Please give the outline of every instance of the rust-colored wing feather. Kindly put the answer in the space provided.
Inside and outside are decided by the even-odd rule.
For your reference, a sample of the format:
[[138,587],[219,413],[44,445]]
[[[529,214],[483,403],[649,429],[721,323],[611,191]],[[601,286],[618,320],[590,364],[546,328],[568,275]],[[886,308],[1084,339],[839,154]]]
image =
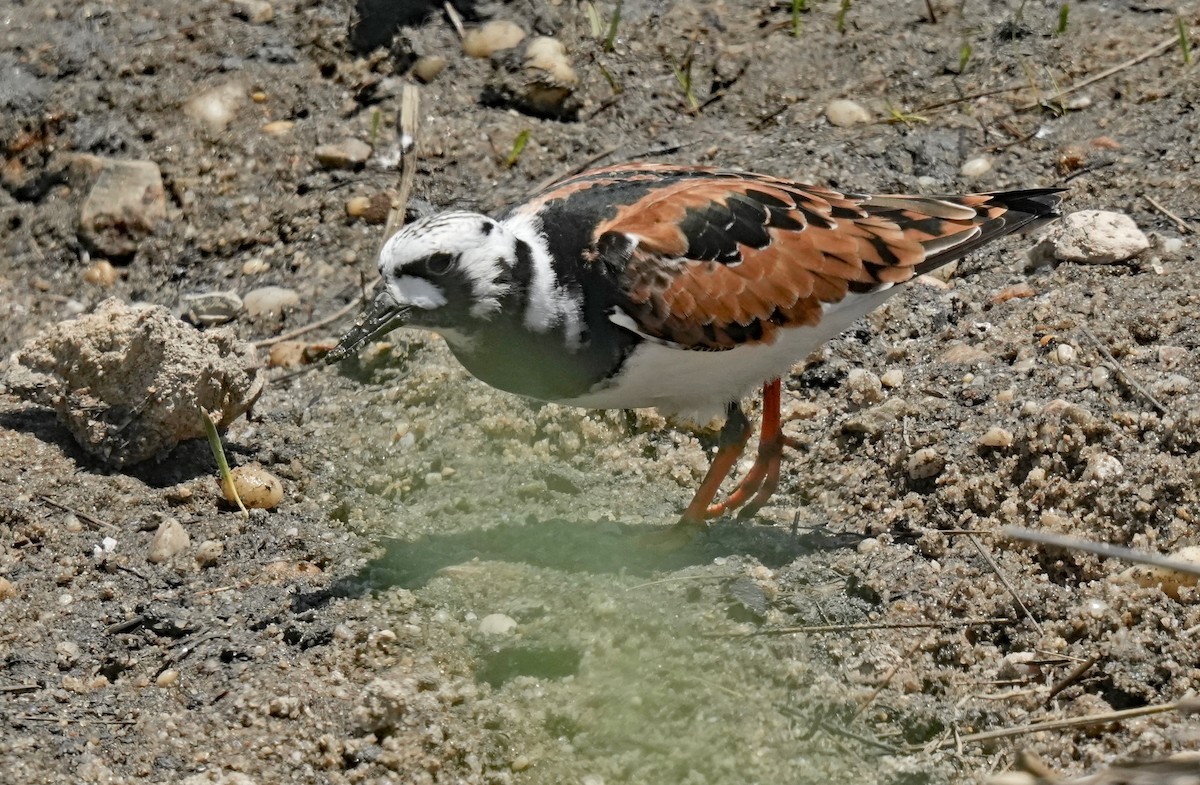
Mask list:
[[[686,176],[671,176],[683,170],[662,166],[630,172],[661,180],[645,196],[621,207],[595,230],[596,255],[617,269],[621,291],[620,306],[642,334],[691,349],[722,350],[748,342],[773,342],[782,328],[818,324],[824,305],[837,303],[849,294],[869,292],[901,282],[953,260],[997,237],[1055,217],[1060,192],[1052,189],[936,197],[848,194],[759,175],[687,169]],[[564,184],[576,189],[623,172],[615,168],[589,173],[592,179]]]

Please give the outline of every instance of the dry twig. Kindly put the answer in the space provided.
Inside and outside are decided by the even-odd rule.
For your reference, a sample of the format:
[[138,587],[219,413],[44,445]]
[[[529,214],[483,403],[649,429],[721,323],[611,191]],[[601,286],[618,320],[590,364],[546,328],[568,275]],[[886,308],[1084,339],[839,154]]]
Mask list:
[[1044,632],[1038,620],[1033,616],[993,558],[982,545],[977,537],[973,535],[967,535],[969,540],[988,564],[1023,613],[1031,622],[1040,634],[1044,637]]
[[1026,111],[1061,99],[1067,95],[1118,73],[1166,51],[1179,43],[1179,37],[1177,33],[1172,36],[1133,58],[1058,91],[1052,97],[1027,103],[1017,107],[1015,111]]
[[1134,550],[1126,547],[1091,541],[1069,536],[1030,530],[1012,526],[1006,526],[1001,529],[1001,535],[1012,539],[1091,553],[1107,558],[1114,558],[1176,571],[1184,574],[1200,576],[1200,565],[1147,552]]
[[[1106,712],[1078,717],[1065,718],[959,736],[955,740],[945,740],[937,746],[944,749],[960,744],[986,741],[1048,731],[1062,730],[1123,721],[1129,719],[1180,710],[1185,707],[1180,703],[1168,703],[1117,711]],[[912,745],[910,751],[923,751],[926,747],[919,745]]]
[[1094,334],[1085,325],[1079,324],[1078,328],[1095,346],[1111,367],[1126,383],[1145,398],[1161,414],[1166,414],[1167,410],[1151,393],[1132,376],[1124,368],[1113,356]]
[[1186,234],[1194,234],[1200,232],[1187,221],[1148,194],[1144,197],[1150,205],[1161,213],[1180,229],[1180,231]]

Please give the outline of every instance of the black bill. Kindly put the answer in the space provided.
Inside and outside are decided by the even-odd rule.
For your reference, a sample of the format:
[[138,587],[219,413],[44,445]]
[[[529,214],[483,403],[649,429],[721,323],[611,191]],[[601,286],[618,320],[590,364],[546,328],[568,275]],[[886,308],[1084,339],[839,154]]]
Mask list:
[[376,296],[372,303],[363,311],[354,327],[343,336],[337,345],[325,357],[326,364],[336,363],[355,353],[365,344],[403,325],[408,308],[397,303],[387,290],[383,289]]

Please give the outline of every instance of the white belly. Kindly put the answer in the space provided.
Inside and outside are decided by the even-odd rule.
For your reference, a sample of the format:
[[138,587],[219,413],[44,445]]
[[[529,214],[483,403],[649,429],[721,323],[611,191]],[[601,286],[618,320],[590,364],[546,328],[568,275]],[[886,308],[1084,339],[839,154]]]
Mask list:
[[819,326],[784,329],[773,344],[746,344],[724,351],[691,350],[649,341],[640,344],[626,361],[619,375],[585,394],[559,403],[589,408],[655,408],[702,424],[724,414],[727,403],[739,401],[767,381],[782,376],[826,341],[842,332],[897,291],[892,288],[864,295],[851,295],[839,303],[826,308]]

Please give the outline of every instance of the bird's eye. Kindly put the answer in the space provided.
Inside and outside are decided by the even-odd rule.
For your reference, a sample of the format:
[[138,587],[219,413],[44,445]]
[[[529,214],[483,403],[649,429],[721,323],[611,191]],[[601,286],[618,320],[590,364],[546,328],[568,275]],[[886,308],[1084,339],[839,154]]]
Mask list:
[[445,253],[436,253],[427,258],[425,264],[426,268],[431,275],[443,275],[449,271],[455,260],[453,255]]

